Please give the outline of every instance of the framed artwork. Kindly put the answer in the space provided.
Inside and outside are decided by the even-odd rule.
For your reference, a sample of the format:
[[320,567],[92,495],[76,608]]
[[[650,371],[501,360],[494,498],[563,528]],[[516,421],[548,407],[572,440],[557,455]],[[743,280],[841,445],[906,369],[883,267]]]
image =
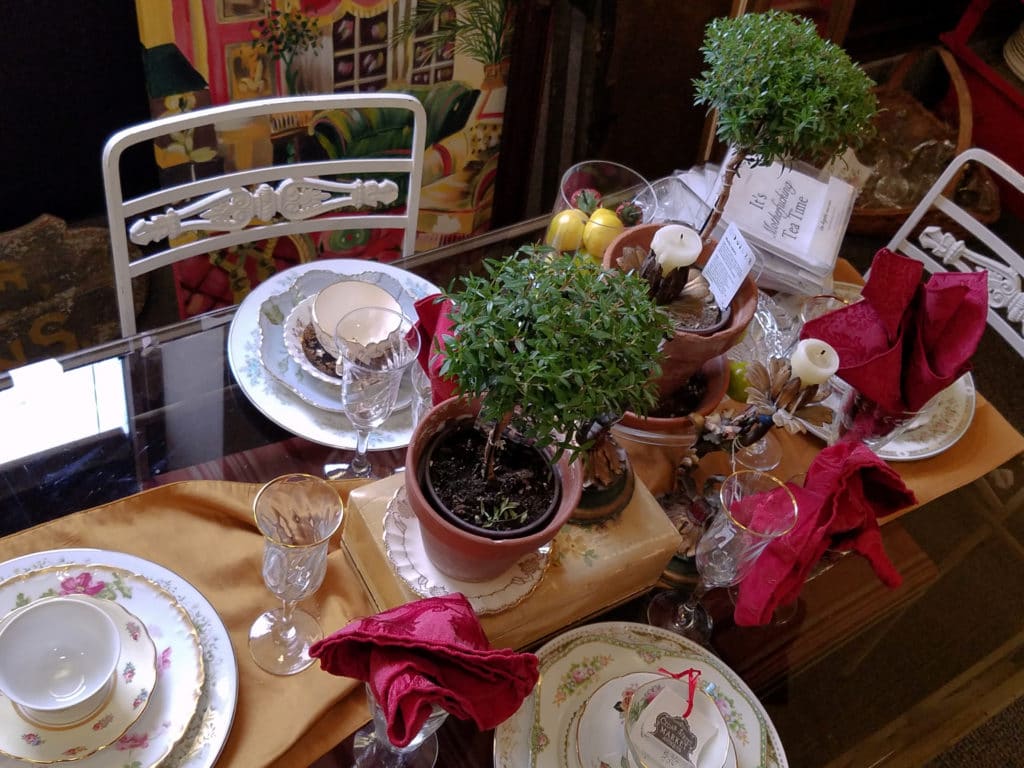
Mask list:
[[227,83],[231,100],[242,100],[273,96],[275,92],[274,83],[274,66],[268,55],[259,51],[248,42],[225,45]]
[[217,0],[217,18],[223,22],[233,22],[257,19],[264,16],[265,0]]

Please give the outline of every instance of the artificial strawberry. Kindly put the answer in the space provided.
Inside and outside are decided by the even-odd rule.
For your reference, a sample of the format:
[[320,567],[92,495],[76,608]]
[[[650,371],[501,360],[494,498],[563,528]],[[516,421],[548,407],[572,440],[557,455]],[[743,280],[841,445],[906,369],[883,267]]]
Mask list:
[[631,201],[620,203],[620,205],[614,210],[625,226],[632,226],[640,222],[644,211],[640,205]]
[[600,206],[602,199],[602,195],[596,189],[590,188],[582,188],[572,193],[570,200],[570,205],[575,208],[581,210],[589,216]]

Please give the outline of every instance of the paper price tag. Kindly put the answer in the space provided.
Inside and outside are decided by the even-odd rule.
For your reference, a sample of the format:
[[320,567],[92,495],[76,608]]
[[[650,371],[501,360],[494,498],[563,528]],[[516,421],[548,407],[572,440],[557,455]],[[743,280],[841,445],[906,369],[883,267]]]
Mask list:
[[755,262],[755,254],[734,224],[730,224],[703,270],[703,274],[718,305],[722,308],[728,307],[746,277],[750,272]]

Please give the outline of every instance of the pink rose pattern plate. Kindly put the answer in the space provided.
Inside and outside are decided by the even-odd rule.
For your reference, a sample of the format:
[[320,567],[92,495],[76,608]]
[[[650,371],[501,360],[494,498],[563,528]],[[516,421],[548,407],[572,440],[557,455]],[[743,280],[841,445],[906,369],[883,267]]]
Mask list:
[[103,705],[87,718],[76,723],[55,727],[35,722],[13,702],[4,703],[4,697],[0,694],[0,754],[38,764],[81,760],[107,747],[121,737],[144,713],[150,700],[156,679],[156,664],[154,644],[140,621],[116,602],[76,596],[76,599],[92,600],[111,617],[118,631],[121,649],[112,690]]
[[[126,569],[107,565],[82,563],[44,566],[12,577],[0,583],[0,616],[34,600],[57,595],[85,595],[100,601],[116,603],[139,619],[139,632],[148,632],[155,647],[154,683],[148,706],[135,723],[107,746],[94,754],[60,755],[55,765],[72,765],[79,768],[152,768],[163,762],[186,731],[195,714],[204,679],[203,655],[197,630],[188,614],[168,591],[157,584]],[[25,762],[0,756],[0,768],[23,768]],[[36,730],[39,741],[50,743],[53,739],[54,731]]]

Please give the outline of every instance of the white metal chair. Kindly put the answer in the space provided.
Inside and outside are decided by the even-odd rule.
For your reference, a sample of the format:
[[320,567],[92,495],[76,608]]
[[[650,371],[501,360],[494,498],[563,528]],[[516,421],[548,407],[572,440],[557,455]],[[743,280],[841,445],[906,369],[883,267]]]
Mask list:
[[[164,117],[119,131],[108,139],[102,156],[116,290],[122,335],[129,336],[137,332],[132,297],[132,279],[182,260],[237,245],[297,234],[358,229],[403,229],[402,256],[412,255],[415,242],[426,131],[426,115],[422,104],[412,95],[399,93],[349,94],[299,96],[239,102]],[[267,115],[274,125],[288,127],[290,114],[367,109],[392,109],[410,112],[410,147],[407,155],[307,160],[232,171],[193,180],[125,199],[122,190],[122,159],[127,150],[165,136],[183,138],[192,138],[196,129],[211,126],[227,129]],[[392,176],[408,175],[405,206],[394,206],[400,191]],[[145,257],[130,260],[128,241],[148,248]]]
[[[1024,259],[996,234],[951,199],[952,184],[968,162],[982,164],[1024,195],[1024,176],[999,158],[981,148],[970,148],[952,160],[889,242],[888,248],[921,261],[930,272],[989,270],[988,287],[989,299],[988,322],[1020,355],[1024,356],[1024,293],[1021,286],[1024,275]],[[926,216],[937,209],[973,238],[971,245],[935,224],[920,227]],[[920,228],[916,243],[911,239]]]
[[[1024,175],[988,151],[971,147],[953,159],[890,241],[888,248],[921,261],[930,272],[988,270],[988,324],[1004,338],[1020,356],[1024,356],[1024,258],[988,227],[950,199],[955,182],[969,161],[983,165],[1020,193],[1024,195]],[[1001,501],[994,486],[999,484],[999,469],[976,482],[989,501],[992,509],[983,511],[987,522],[1024,557],[1024,548],[1003,526],[1005,518],[1024,507],[1024,493]],[[971,236],[971,245],[937,225],[920,226],[927,215],[936,209]],[[910,238],[917,232],[917,244]]]
[[[1019,355],[1024,356],[1024,293],[1022,287],[1024,259],[994,232],[950,199],[956,182],[968,161],[981,164],[1004,179],[1010,186],[1024,194],[1024,176],[989,151],[971,147],[953,159],[888,243],[888,249],[921,261],[929,272],[988,270],[989,325],[1003,337]],[[1024,470],[1024,464],[1018,458],[1012,467],[997,468],[974,482],[983,502],[968,504],[965,510],[979,517],[980,525],[961,540],[958,546],[936,562],[939,579],[953,571],[978,547],[995,535],[1016,556],[1024,560],[1024,545],[1007,522],[1024,508],[1024,491],[1013,492],[1012,472]],[[936,210],[946,215],[947,221],[970,235],[970,245],[939,225],[927,223],[936,218],[925,219]],[[883,641],[887,630],[883,629],[862,648],[845,670],[848,674]],[[906,606],[888,620],[891,627],[906,611]]]

